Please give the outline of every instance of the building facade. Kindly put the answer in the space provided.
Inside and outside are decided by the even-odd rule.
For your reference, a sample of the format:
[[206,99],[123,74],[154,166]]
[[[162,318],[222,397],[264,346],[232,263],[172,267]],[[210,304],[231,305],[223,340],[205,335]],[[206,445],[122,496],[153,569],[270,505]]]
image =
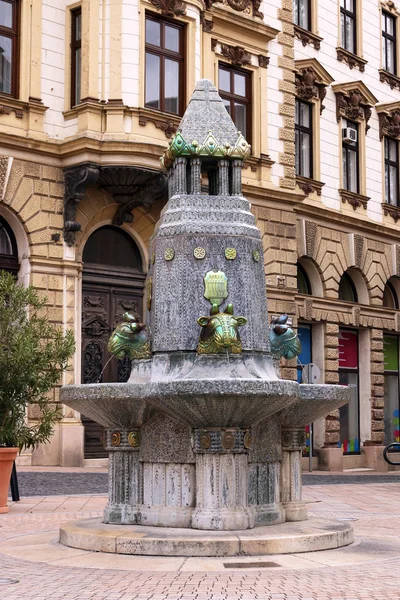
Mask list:
[[[46,313],[50,321],[74,329],[78,349],[63,383],[127,380],[129,363],[109,358],[106,347],[109,334],[125,310],[142,311],[149,260],[148,244],[166,200],[166,183],[159,160],[176,128],[197,79],[208,78],[215,83],[234,121],[253,147],[243,173],[243,190],[262,230],[270,315],[287,312],[298,328],[304,347],[299,361],[281,362],[282,377],[302,380],[303,366],[312,363],[319,368],[321,382],[352,385],[352,403],[314,426],[314,446],[326,468],[381,465],[382,443],[399,440],[400,239],[399,154],[400,126],[400,4],[375,0],[299,0],[85,0],[73,3],[59,0],[0,0],[0,267],[14,271],[22,283],[31,282],[47,299]],[[25,464],[79,466],[85,460],[106,457],[101,445],[102,428],[64,406],[63,417],[50,444],[19,457]]]

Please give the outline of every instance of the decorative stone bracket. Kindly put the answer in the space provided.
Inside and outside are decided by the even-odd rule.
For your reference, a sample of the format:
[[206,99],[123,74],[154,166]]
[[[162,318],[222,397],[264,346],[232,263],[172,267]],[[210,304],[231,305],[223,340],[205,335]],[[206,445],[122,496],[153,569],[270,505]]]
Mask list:
[[384,214],[386,216],[390,215],[393,219],[396,224],[400,218],[400,207],[398,206],[393,205],[385,203],[382,203]]
[[350,70],[357,66],[361,73],[365,71],[365,66],[368,61],[356,55],[341,47],[336,47],[337,55],[337,61],[344,62],[349,66]]
[[367,208],[368,201],[370,198],[357,193],[342,189],[340,189],[339,194],[341,198],[343,203],[348,203],[352,206],[354,211],[359,207]]
[[64,239],[68,246],[74,245],[76,232],[81,230],[81,225],[76,219],[76,210],[79,203],[85,196],[86,188],[98,182],[100,187],[112,194],[119,206],[112,222],[118,226],[125,222],[133,222],[133,217],[131,212],[135,207],[140,205],[149,206],[159,199],[166,198],[167,192],[167,181],[163,173],[130,166],[106,166],[102,167],[93,163],[87,163],[66,168],[64,172],[65,189],[64,194]]
[[322,188],[325,184],[325,183],[312,179],[297,175],[296,178],[296,182],[300,189],[304,192],[305,196],[307,196],[312,193],[316,192],[320,197],[322,193]]
[[320,45],[323,38],[319,37],[314,33],[299,26],[295,24],[294,27],[294,33],[295,37],[301,41],[304,47],[308,45],[313,45],[316,50],[320,50]]
[[342,117],[354,121],[366,120],[365,134],[367,133],[370,127],[368,123],[372,113],[372,108],[377,103],[377,99],[368,89],[362,81],[357,82],[351,82],[348,84],[337,84],[332,86],[336,97],[336,113],[338,123]]

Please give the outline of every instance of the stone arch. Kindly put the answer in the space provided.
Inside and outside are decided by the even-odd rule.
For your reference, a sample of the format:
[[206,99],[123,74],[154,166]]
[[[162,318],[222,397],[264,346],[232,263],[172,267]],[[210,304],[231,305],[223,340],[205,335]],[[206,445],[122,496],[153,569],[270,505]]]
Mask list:
[[308,278],[311,289],[311,293],[313,296],[322,297],[324,296],[324,289],[321,272],[319,267],[313,259],[307,256],[303,256],[298,258],[298,262],[304,270]]
[[400,306],[400,277],[392,276],[386,282],[382,295],[382,303],[383,307],[398,310]]
[[18,277],[18,281],[24,285],[28,285],[31,270],[29,256],[30,258],[30,248],[27,234],[22,223],[16,214],[9,208],[0,202],[0,216],[6,221],[13,232],[16,240],[18,255],[19,266]]

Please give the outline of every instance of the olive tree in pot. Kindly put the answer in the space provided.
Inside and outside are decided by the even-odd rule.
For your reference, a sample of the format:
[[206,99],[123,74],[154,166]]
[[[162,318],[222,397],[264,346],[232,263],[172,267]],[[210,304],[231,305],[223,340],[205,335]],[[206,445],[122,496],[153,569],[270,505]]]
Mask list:
[[[12,275],[4,271],[0,271],[0,513],[8,512],[7,499],[13,462],[19,451],[29,448],[33,449],[51,438],[56,422],[62,417],[61,406],[49,400],[52,389],[59,383],[62,374],[68,366],[68,362],[76,349],[72,331],[63,332],[61,328],[49,323],[44,315],[45,299],[41,299],[35,289],[31,286],[25,288],[17,283]],[[28,420],[28,404],[34,408],[34,420]]]

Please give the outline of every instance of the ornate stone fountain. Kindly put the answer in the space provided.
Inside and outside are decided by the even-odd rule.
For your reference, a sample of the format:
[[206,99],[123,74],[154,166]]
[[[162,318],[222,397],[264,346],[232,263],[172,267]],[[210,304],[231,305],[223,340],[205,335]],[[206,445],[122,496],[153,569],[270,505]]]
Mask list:
[[[133,553],[204,554],[236,554],[235,546],[229,545],[229,533],[256,528],[265,541],[274,524],[308,519],[301,497],[301,449],[304,442],[304,426],[349,401],[348,389],[342,386],[302,385],[279,378],[270,348],[270,334],[277,354],[289,357],[298,353],[298,340],[283,316],[269,327],[261,235],[247,200],[242,196],[241,169],[250,147],[232,122],[212,82],[204,80],[198,82],[179,129],[162,158],[169,180],[169,198],[151,242],[144,325],[136,316],[127,314],[110,341],[110,347],[119,357],[126,353],[133,358],[129,383],[70,386],[61,389],[62,402],[107,427],[107,448],[110,452],[109,497],[102,525],[87,523],[62,527],[60,540],[75,547]],[[350,526],[332,527],[337,534],[332,547],[352,542]],[[201,546],[200,530],[217,535],[215,543]],[[115,536],[126,541],[109,545],[114,525],[124,525]],[[99,526],[107,541],[100,548],[90,541],[99,535]],[[180,528],[176,542],[172,528]],[[157,544],[143,542],[156,537]],[[323,528],[317,534],[324,537]]]

